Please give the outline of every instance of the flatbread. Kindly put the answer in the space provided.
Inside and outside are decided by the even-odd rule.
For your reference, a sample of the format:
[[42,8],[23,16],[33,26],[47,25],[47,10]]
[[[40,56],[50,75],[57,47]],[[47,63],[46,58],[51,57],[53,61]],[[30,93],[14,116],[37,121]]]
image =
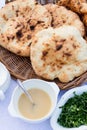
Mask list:
[[68,82],[73,80],[74,78],[79,76],[84,73],[87,69],[87,44],[85,40],[82,37],[79,31],[75,27],[65,25],[67,26],[62,26],[58,28],[55,29],[51,28],[45,29],[41,31],[36,34],[31,45],[31,49],[30,54],[31,62],[34,70],[37,75],[42,77],[43,78],[51,80],[57,78],[62,82]]
[[51,24],[51,16],[49,12],[47,11],[45,7],[36,3],[36,1],[32,0],[19,0],[12,2],[6,5],[5,7],[0,10],[0,45],[5,48],[14,53],[21,56],[29,56],[30,54],[30,46],[32,42],[32,38],[35,33],[44,28],[46,28],[50,26]]
[[58,5],[66,6],[67,7],[73,11],[79,13],[79,14],[83,14],[87,13],[87,0],[58,0]]
[[50,13],[52,17],[52,23],[51,21],[52,27],[56,28],[61,26],[64,25],[69,25],[74,26],[80,31],[82,36],[86,35],[85,34],[85,28],[83,23],[80,19],[78,15],[74,12],[70,10],[69,10],[65,7],[64,6],[60,6],[53,4],[49,4],[45,5],[45,6]]

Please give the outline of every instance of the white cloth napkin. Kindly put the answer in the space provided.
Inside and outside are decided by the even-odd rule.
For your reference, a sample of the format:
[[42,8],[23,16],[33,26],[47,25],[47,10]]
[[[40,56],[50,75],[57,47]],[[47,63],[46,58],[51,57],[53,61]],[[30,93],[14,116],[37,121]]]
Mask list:
[[0,0],[0,8],[2,8],[5,4],[5,0]]

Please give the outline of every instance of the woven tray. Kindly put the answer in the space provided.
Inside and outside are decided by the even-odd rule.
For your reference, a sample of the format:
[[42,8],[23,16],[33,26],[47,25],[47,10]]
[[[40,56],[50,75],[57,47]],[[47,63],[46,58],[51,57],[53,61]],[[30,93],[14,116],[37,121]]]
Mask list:
[[[41,79],[41,78],[37,76],[34,72],[29,58],[23,57],[18,56],[12,53],[0,46],[0,60],[7,68],[9,70],[11,74],[12,75],[16,78],[18,78],[22,80],[30,79],[33,78],[37,78]],[[84,73],[84,74],[77,78],[76,78],[72,81],[68,83],[61,83],[58,79],[52,80],[58,85],[60,89],[67,89],[78,86],[79,85],[84,82],[87,78],[87,72]]]

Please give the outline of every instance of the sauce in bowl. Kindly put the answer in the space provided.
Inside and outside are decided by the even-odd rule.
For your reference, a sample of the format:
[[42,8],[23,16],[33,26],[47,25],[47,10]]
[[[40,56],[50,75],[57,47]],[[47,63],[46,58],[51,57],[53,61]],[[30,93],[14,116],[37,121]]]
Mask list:
[[33,100],[35,104],[33,107],[31,103],[29,100],[26,96],[25,94],[22,94],[19,99],[18,105],[20,113],[25,117],[31,119],[39,119],[45,116],[46,115],[47,115],[51,108],[52,103],[51,102],[50,96],[44,91],[40,89],[36,89],[35,88],[28,90],[31,95]]

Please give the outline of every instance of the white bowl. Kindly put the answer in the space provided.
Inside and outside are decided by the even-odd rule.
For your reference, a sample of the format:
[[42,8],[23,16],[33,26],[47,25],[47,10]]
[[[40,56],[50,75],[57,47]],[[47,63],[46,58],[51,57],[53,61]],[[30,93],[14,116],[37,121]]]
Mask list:
[[32,119],[29,119],[23,116],[20,112],[18,107],[18,103],[20,96],[23,92],[18,86],[16,87],[12,95],[11,101],[8,107],[8,110],[11,115],[11,116],[19,118],[25,120],[23,121],[28,121],[30,123],[38,123],[43,121],[49,118],[52,114],[56,106],[57,102],[57,97],[59,92],[59,88],[58,87],[55,83],[51,82],[47,82],[43,80],[35,79],[29,79],[31,80],[27,80],[23,82],[23,84],[27,91],[28,90],[32,88],[35,88],[40,89],[46,92],[47,92],[51,99],[52,103],[51,109],[50,110],[47,115],[39,119],[34,119],[36,120]]
[[62,126],[58,123],[57,124],[57,120],[62,110],[62,108],[59,108],[59,107],[64,105],[68,100],[69,99],[74,96],[74,92],[78,95],[82,94],[83,92],[87,92],[87,85],[83,85],[85,86],[77,87],[67,91],[61,98],[56,107],[56,109],[52,116],[50,120],[51,128],[52,126],[53,130],[87,130],[87,126],[85,125],[79,126],[81,127],[71,128],[66,128]]
[[0,100],[4,99],[5,95],[4,94],[8,88],[11,80],[10,74],[6,67],[5,66],[5,65],[0,62]]

